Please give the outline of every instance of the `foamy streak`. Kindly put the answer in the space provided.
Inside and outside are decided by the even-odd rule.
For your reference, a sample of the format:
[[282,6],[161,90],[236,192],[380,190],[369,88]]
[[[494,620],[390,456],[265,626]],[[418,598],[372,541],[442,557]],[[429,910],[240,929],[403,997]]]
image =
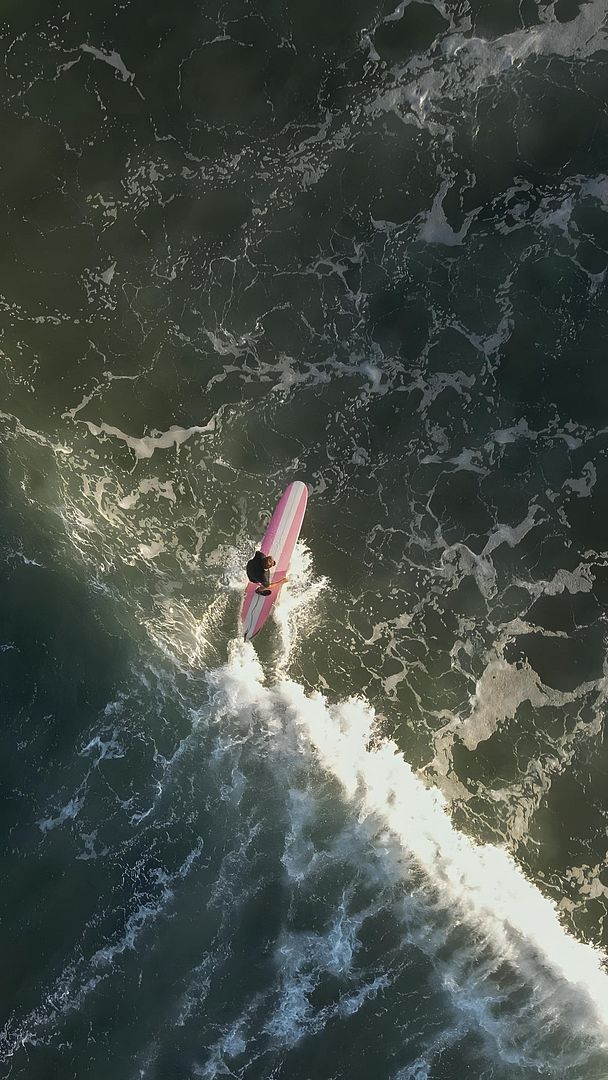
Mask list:
[[279,665],[278,674],[284,672],[294,649],[297,635],[296,626],[296,616],[298,629],[304,626],[309,628],[315,601],[328,584],[326,577],[312,579],[312,555],[304,542],[300,539],[296,545],[289,568],[289,583],[281,589],[281,594],[273,609],[274,621],[278,624],[281,637],[282,654]]
[[314,748],[322,765],[338,779],[347,797],[356,804],[361,820],[372,816],[385,824],[445,897],[446,905],[483,930],[485,937],[490,933],[498,950],[536,981],[543,979],[543,968],[552,970],[585,997],[599,1022],[608,1028],[608,978],[600,951],[573,938],[560,924],[554,903],[529,882],[508,852],[491,845],[478,845],[452,827],[441,792],[426,788],[390,740],[374,751],[367,750],[375,714],[367,703],[355,698],[331,707],[321,694],[307,697],[302,687],[287,679],[267,690],[262,686],[264,676],[251,645],[238,643],[227,666],[210,678],[237,711],[254,706],[268,715],[286,710],[302,740]]
[[134,437],[118,428],[103,422],[97,425],[90,421],[75,421],[79,423],[84,423],[92,434],[97,436],[105,435],[117,438],[125,442],[134,453],[137,459],[151,458],[157,449],[177,448],[194,434],[207,434],[216,430],[215,417],[205,425],[194,425],[187,429],[174,425],[170,427],[167,431],[144,437]]

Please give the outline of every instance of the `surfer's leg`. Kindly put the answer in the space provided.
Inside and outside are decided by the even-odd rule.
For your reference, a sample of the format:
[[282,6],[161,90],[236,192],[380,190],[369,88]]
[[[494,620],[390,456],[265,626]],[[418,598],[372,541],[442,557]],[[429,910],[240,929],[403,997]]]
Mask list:
[[288,581],[287,577],[274,582],[273,582],[266,586],[261,586],[255,591],[259,595],[269,595],[273,590],[278,588]]

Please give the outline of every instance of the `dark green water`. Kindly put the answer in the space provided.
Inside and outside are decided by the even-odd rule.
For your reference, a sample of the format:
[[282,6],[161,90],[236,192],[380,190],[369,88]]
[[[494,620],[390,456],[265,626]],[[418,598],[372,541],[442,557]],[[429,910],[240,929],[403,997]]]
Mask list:
[[[501,4],[146,4],[119,0],[93,6],[9,1],[2,18],[0,217],[0,757],[2,837],[0,1069],[14,1080],[212,1080],[466,1080],[607,1080],[608,1067],[606,662],[608,415],[606,276],[608,261],[608,32],[605,3]],[[303,540],[278,617],[250,647],[239,644],[243,568],[283,487],[296,477],[311,488]]]

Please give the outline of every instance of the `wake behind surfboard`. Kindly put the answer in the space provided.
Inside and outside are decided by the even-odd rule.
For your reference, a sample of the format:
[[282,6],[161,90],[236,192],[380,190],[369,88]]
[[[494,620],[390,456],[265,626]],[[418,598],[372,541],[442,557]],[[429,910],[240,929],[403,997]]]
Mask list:
[[[294,481],[286,489],[276,507],[260,545],[260,550],[265,554],[273,557],[276,564],[272,569],[271,582],[279,582],[286,577],[290,562],[301,528],[307,504],[308,492],[306,484],[300,481]],[[256,583],[249,583],[246,588],[242,611],[242,619],[245,641],[250,641],[262,628],[281,590],[280,583],[268,596],[258,595]]]

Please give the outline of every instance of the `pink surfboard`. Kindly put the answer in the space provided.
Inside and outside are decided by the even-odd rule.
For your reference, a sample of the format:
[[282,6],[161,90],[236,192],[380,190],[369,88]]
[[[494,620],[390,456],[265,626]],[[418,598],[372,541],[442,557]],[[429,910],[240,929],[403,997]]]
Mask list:
[[[286,577],[290,562],[301,528],[307,504],[308,492],[306,484],[300,481],[294,481],[287,487],[275,509],[259,549],[265,554],[274,557],[276,564],[271,571],[271,582],[278,581]],[[247,586],[242,611],[242,620],[245,640],[250,641],[262,628],[281,590],[281,586],[274,588],[268,596],[257,595],[256,591],[259,586],[250,582]]]

